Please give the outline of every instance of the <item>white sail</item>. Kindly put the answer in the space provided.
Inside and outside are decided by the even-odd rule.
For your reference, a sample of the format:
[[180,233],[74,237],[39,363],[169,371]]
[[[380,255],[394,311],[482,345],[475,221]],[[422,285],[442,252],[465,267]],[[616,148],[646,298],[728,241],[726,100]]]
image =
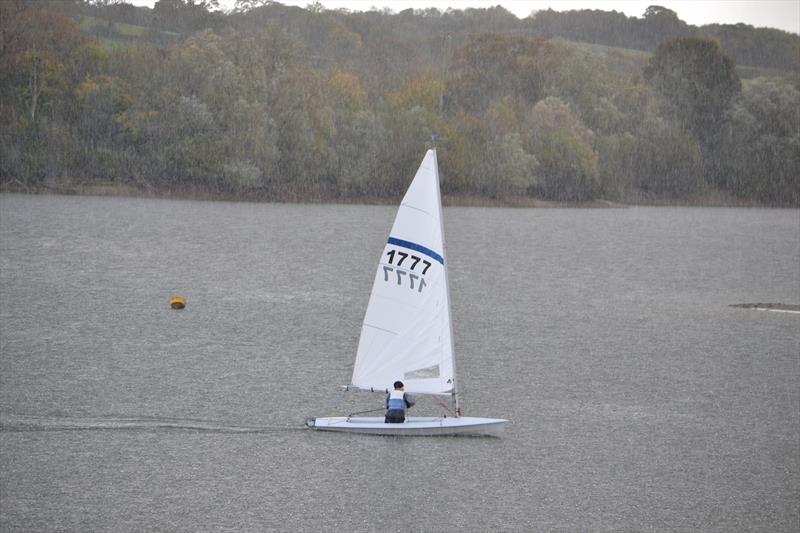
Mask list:
[[446,271],[438,170],[435,150],[429,149],[404,197],[380,259],[362,329],[351,385],[359,388],[381,390],[390,389],[396,380],[404,381],[406,392],[441,394],[453,393],[455,382],[449,296]]

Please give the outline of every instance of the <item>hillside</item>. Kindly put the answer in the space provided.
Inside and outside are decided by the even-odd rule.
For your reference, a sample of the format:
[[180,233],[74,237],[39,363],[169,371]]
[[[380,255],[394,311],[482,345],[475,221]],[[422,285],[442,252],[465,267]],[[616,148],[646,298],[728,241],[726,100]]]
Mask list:
[[9,97],[0,104],[0,187],[19,190],[117,190],[230,198],[348,200],[397,196],[421,149],[433,134],[438,135],[445,192],[456,197],[525,203],[606,201],[798,205],[800,127],[798,79],[798,36],[740,25],[691,27],[663,8],[650,7],[641,19],[600,11],[543,12],[521,20],[500,7],[459,11],[350,12],[267,4],[227,14],[207,10],[204,2],[160,1],[151,9],[122,4],[23,0],[1,4],[0,88]]

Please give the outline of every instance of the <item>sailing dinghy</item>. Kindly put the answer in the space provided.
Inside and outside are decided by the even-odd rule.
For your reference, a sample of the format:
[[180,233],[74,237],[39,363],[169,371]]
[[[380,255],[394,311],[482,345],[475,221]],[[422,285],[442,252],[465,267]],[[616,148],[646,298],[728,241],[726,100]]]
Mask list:
[[308,426],[318,430],[388,435],[496,435],[502,432],[508,419],[461,417],[456,378],[452,329],[437,158],[435,148],[427,152],[401,203],[378,266],[362,329],[350,388],[376,392],[387,392],[398,379],[403,381],[406,392],[419,395],[444,395],[452,397],[453,416],[431,417],[406,417],[405,423],[385,423],[383,417],[357,417],[351,416],[310,418],[306,422]]

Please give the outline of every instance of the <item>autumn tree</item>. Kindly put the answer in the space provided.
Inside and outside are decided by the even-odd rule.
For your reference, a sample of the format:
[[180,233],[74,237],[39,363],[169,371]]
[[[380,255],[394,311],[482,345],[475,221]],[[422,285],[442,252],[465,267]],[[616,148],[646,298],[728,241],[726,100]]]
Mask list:
[[485,151],[492,137],[492,133],[486,123],[478,117],[462,112],[457,112],[441,123],[437,132],[445,139],[446,147],[439,162],[441,167],[442,187],[447,193],[472,194],[478,194],[485,179],[483,175]]
[[733,61],[722,53],[718,44],[714,41],[691,38],[671,40],[659,46],[644,71],[645,78],[664,99],[667,115],[702,139],[712,138],[717,136],[732,98],[741,90],[741,83]]
[[680,20],[676,12],[662,6],[656,5],[651,5],[645,11],[643,15],[642,20],[638,27],[642,40],[656,43],[660,43],[672,39],[688,36],[692,33],[688,26],[684,21]]
[[646,198],[681,199],[692,198],[705,191],[708,182],[704,177],[703,158],[699,144],[693,136],[673,122],[660,117],[651,116],[646,119],[637,132],[633,159],[635,168],[634,183],[636,189],[642,192]]
[[532,105],[542,97],[544,92],[544,70],[541,63],[546,57],[544,52],[551,46],[540,40],[533,40],[499,34],[483,34],[475,36],[471,36],[468,43],[455,51],[453,64],[450,70],[451,77],[447,82],[449,107],[477,114],[483,113],[492,101],[510,95],[518,106]]
[[562,100],[551,96],[537,103],[526,116],[526,122],[530,135],[530,153],[535,155],[540,165],[537,190],[545,198],[570,201],[591,199],[597,193],[599,184],[598,155],[593,147],[593,132],[586,127],[575,113]]
[[65,64],[69,63],[72,52],[86,40],[80,33],[72,20],[60,13],[33,9],[14,14],[9,13],[13,20],[3,21],[3,44],[0,56],[0,83],[6,94],[16,95],[24,100],[30,122],[35,122],[39,111],[46,102],[60,95],[66,89]]
[[743,91],[734,101],[730,111],[730,127],[726,129],[723,145],[726,175],[729,179],[727,189],[735,195],[781,205],[800,206],[800,90],[795,86],[781,79],[769,78],[759,78],[745,84]]
[[219,8],[219,0],[156,0],[153,9],[153,15],[156,25],[163,29],[184,32],[191,32],[200,30],[213,25],[217,19],[212,11]]

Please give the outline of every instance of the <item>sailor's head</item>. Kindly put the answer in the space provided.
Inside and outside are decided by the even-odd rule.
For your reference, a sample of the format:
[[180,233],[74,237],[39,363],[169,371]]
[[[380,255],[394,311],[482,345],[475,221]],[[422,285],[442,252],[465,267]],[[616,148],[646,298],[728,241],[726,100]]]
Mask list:
[[399,390],[403,389],[404,385],[401,381],[395,381],[393,386],[395,390]]

